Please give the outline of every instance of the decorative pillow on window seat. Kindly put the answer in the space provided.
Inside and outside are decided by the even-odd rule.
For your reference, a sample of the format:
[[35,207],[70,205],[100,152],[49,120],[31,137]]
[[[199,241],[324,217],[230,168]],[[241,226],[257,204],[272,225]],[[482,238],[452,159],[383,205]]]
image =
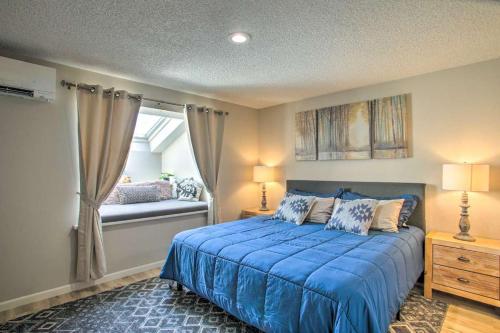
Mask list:
[[272,219],[278,219],[294,223],[300,226],[304,221],[311,208],[315,198],[314,196],[302,196],[289,193],[286,193],[274,215]]
[[136,186],[158,186],[160,190],[161,200],[165,200],[172,199],[173,195],[172,194],[172,184],[168,181],[160,180],[155,181],[150,181],[130,183],[119,183],[112,191],[107,198],[102,204],[105,205],[120,204],[120,200],[117,188],[119,186],[127,186],[131,187]]
[[154,202],[161,201],[161,192],[159,186],[128,186],[118,185],[117,189],[120,201],[120,205],[129,204],[149,202]]
[[330,219],[325,227],[325,230],[340,230],[360,235],[366,236],[374,218],[376,208],[378,204],[377,200],[370,199],[348,200],[337,199],[339,204],[336,204],[334,210]]
[[199,201],[200,196],[203,189],[203,185],[199,182],[195,180],[191,177],[192,178],[186,178],[176,179],[174,193],[175,191],[177,200],[184,201]]

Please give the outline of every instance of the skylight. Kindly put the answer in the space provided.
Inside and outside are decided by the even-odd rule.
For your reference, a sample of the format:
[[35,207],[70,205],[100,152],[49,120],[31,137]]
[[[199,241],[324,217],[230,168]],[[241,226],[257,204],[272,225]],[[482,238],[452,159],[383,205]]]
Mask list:
[[146,144],[149,151],[155,153],[160,153],[163,151],[181,135],[185,130],[183,116],[182,114],[166,110],[158,109],[143,106],[140,108],[133,137],[133,141],[136,145],[134,149],[138,149],[138,145],[142,145],[142,149],[146,149]]
[[165,117],[157,115],[152,115],[143,113],[139,113],[134,133],[134,137],[137,138],[146,138],[148,133],[156,127],[161,121],[165,119]]

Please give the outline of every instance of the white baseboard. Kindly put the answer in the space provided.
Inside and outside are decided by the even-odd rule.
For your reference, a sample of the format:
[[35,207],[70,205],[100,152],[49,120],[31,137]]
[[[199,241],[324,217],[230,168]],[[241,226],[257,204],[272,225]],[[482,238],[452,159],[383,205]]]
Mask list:
[[155,262],[144,265],[138,266],[108,274],[99,279],[87,282],[78,282],[39,292],[6,301],[0,302],[0,312],[18,307],[27,304],[39,301],[64,294],[100,284],[103,283],[115,280],[156,268],[161,267],[164,262],[163,260],[161,261]]

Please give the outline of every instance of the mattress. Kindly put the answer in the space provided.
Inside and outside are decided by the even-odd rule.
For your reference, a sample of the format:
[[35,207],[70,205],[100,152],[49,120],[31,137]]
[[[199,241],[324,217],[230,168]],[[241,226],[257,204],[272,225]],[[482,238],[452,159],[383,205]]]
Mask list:
[[398,234],[370,231],[369,236],[361,236],[340,231],[323,230],[324,224],[304,224],[300,226],[262,216],[185,231],[176,235],[173,241],[160,276],[167,279],[176,280],[194,292],[216,304],[236,317],[266,332],[289,332],[386,333],[394,317],[423,270],[423,250],[424,232],[416,227],[401,230]]

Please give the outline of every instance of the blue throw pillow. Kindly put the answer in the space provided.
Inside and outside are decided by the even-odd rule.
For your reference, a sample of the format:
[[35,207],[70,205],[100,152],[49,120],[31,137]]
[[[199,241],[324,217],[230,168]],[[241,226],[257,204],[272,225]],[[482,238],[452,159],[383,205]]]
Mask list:
[[288,193],[304,196],[313,196],[321,198],[339,198],[342,194],[344,190],[343,188],[340,188],[335,191],[336,192],[328,193],[311,192],[294,189],[290,190]]
[[410,218],[417,205],[419,200],[418,196],[410,194],[406,194],[391,196],[371,196],[358,193],[354,192],[349,192],[347,191],[342,194],[341,198],[344,200],[369,199],[384,200],[404,199],[403,205],[401,209],[398,221],[398,227],[406,226],[406,225]]
[[379,201],[372,199],[346,200],[339,199],[341,200],[334,210],[330,219],[325,227],[325,230],[340,230],[364,236],[368,235],[368,231],[374,218],[376,208]]
[[313,204],[316,197],[310,196],[302,196],[289,193],[286,193],[274,215],[272,219],[277,219],[286,221],[294,223],[298,225],[303,223]]

